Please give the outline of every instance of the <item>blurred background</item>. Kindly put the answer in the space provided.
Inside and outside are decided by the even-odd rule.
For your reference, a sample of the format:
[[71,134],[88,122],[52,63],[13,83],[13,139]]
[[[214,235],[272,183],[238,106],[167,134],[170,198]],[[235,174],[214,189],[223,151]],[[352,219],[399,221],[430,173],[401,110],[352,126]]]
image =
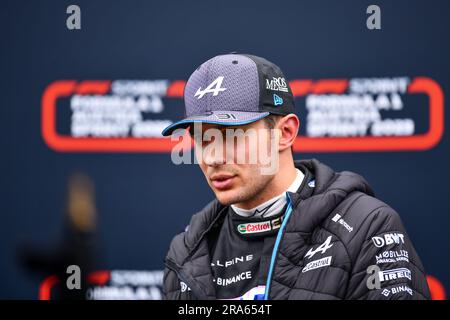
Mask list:
[[[184,229],[191,216],[214,197],[197,165],[174,165],[170,152],[174,142],[160,136],[161,129],[184,115],[182,96],[184,83],[196,67],[213,56],[234,51],[262,56],[279,65],[291,82],[301,123],[301,131],[295,147],[297,159],[316,158],[338,171],[349,170],[362,174],[372,186],[377,197],[391,206],[400,214],[426,269],[434,299],[444,299],[450,287],[450,235],[450,207],[448,182],[450,178],[449,117],[445,112],[450,83],[450,45],[448,41],[450,22],[444,15],[450,8],[448,1],[233,1],[1,1],[0,6],[1,77],[0,112],[1,116],[0,241],[0,299],[54,299],[58,298],[121,299],[159,299],[164,257],[173,236]],[[83,290],[73,293],[63,289],[67,265],[81,266]],[[367,7],[376,4],[379,8],[380,29],[369,29]]]

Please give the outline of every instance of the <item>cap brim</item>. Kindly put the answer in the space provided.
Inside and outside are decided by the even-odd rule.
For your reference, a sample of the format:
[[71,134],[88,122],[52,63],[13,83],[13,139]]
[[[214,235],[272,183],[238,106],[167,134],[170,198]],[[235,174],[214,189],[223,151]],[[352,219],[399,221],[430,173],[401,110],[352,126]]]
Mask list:
[[176,129],[189,127],[192,123],[203,123],[234,126],[237,125],[243,125],[251,123],[257,121],[266,117],[271,113],[267,112],[254,112],[232,111],[211,111],[208,115],[194,116],[188,117],[184,119],[174,123],[165,128],[162,132],[162,136],[168,136],[172,134]]

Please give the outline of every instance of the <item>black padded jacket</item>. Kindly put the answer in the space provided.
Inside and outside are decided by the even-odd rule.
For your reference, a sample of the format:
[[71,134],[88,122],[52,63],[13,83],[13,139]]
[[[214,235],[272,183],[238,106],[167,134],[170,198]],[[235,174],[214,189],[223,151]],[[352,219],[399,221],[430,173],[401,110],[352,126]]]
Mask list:
[[[315,176],[315,186],[309,195],[288,192],[288,207],[274,247],[266,285],[265,299],[430,299],[430,294],[423,266],[406,232],[399,216],[392,208],[374,196],[374,192],[363,177],[350,171],[336,172],[316,159],[295,161],[296,167],[302,170],[308,170]],[[228,211],[226,206],[221,205],[216,199],[208,204],[204,209],[193,215],[186,231],[175,236],[171,243],[165,261],[163,284],[163,299],[216,299],[211,270],[211,259],[209,253],[211,235],[218,232],[224,214]]]

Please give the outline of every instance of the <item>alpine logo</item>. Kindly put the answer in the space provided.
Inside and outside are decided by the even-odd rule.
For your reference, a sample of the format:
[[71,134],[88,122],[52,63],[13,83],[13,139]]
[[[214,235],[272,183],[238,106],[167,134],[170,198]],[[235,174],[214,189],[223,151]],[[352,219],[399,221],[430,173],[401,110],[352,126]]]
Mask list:
[[332,236],[330,236],[325,240],[326,241],[319,246],[314,251],[312,247],[306,254],[305,257],[309,259],[313,257],[317,252],[321,252],[323,254],[330,248],[334,245],[332,243],[331,245],[331,240]]
[[193,97],[197,97],[197,99],[201,99],[206,93],[212,93],[214,97],[215,96],[216,96],[221,92],[225,91],[227,89],[225,88],[221,88],[224,77],[220,76],[217,78],[203,90],[202,91],[200,86]]
[[372,237],[372,240],[375,246],[379,248],[392,244],[404,244],[404,235],[401,233],[388,233],[381,236],[376,236]]
[[266,89],[277,91],[288,92],[288,89],[287,84],[284,78],[283,77],[279,77],[277,78],[273,77],[272,79],[266,79]]
[[234,265],[251,261],[252,259],[253,261],[253,254],[248,254],[248,255],[236,257],[229,260],[224,261],[216,260],[214,264],[214,262],[211,263],[211,267],[222,267],[227,268]]
[[329,266],[331,263],[332,256],[328,256],[323,258],[309,262],[302,270],[302,273],[312,270],[327,266]]

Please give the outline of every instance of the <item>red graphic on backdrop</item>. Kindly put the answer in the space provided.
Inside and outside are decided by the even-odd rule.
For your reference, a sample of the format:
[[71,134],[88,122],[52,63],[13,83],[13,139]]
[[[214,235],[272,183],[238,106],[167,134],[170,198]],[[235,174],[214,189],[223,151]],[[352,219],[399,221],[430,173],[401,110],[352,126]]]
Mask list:
[[[52,149],[59,152],[170,152],[180,141],[173,141],[169,138],[163,137],[75,137],[68,135],[61,135],[56,130],[56,107],[58,99],[69,97],[75,94],[80,95],[105,95],[111,90],[111,81],[90,81],[60,80],[52,83],[46,88],[42,98],[42,116],[41,120],[43,140]],[[444,128],[444,96],[441,87],[433,79],[425,77],[417,77],[412,79],[407,88],[407,93],[412,95],[423,94],[427,96],[429,101],[428,131],[423,134],[416,134],[405,136],[392,136],[330,137],[312,137],[299,135],[294,144],[294,152],[326,152],[411,151],[428,150],[437,145],[443,136]],[[290,84],[294,97],[303,97],[309,94],[342,94],[349,88],[349,80],[343,79],[332,79],[306,80],[292,80]],[[172,82],[168,85],[165,97],[182,99],[185,81],[178,80]],[[184,144],[189,148],[189,144]]]

